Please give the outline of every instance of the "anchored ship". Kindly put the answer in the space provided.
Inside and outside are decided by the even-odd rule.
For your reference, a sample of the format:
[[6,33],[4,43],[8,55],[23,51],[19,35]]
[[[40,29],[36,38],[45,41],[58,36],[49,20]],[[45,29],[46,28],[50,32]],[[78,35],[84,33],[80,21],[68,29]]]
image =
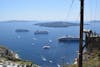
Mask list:
[[17,29],[14,31],[19,32],[29,32],[29,30],[25,29]]
[[48,31],[40,31],[38,30],[34,32],[35,36],[37,34],[48,34]]
[[78,42],[80,38],[79,37],[75,37],[67,36],[68,35],[64,36],[57,39],[61,42],[73,42],[71,41],[75,42]]

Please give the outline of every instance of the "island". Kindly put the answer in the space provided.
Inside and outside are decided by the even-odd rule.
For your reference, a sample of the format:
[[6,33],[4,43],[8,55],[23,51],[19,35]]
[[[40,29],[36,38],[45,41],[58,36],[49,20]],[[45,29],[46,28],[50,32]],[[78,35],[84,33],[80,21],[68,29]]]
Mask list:
[[33,25],[36,25],[46,27],[64,27],[75,26],[79,26],[79,23],[73,23],[60,21],[56,21],[54,22],[50,22],[46,23],[48,22],[44,23],[37,23]]
[[100,21],[100,20],[93,20],[88,22],[92,23],[99,23]]
[[25,23],[30,22],[39,22],[35,20],[6,20],[4,21],[0,21],[1,24],[1,22],[5,23],[9,23],[20,22],[27,22]]

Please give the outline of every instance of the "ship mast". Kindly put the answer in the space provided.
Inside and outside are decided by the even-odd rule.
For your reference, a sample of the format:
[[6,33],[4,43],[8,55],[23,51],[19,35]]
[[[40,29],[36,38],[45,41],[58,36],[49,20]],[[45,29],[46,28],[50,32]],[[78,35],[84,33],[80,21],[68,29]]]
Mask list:
[[84,0],[80,0],[80,39],[79,50],[79,54],[78,67],[82,67],[83,55],[83,33],[84,21]]

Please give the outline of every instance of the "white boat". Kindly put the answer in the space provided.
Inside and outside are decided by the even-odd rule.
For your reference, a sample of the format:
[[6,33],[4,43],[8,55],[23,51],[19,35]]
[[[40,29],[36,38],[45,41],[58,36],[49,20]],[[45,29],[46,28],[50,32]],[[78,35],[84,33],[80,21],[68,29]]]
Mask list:
[[53,63],[53,61],[51,60],[49,60],[49,63]]
[[78,62],[78,59],[76,57],[74,63],[75,64],[79,63]]
[[43,61],[46,61],[46,58],[42,58]]
[[61,67],[58,63],[57,66],[57,67]]
[[49,42],[52,42],[52,40],[49,40]]
[[41,57],[43,61],[47,61],[48,60],[44,57]]
[[45,49],[49,49],[51,47],[48,45],[46,45],[41,48]]

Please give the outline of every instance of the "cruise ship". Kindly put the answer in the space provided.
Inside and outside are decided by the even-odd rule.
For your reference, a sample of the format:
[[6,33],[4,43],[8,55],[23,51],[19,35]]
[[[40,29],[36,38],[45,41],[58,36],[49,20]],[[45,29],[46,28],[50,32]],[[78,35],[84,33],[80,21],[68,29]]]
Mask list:
[[38,30],[34,32],[35,36],[37,34],[48,34],[48,31],[40,31]]
[[17,29],[14,31],[19,32],[29,32],[29,30],[25,29]]
[[79,42],[80,38],[79,37],[75,37],[67,36],[68,35],[64,36],[57,39],[61,42]]

